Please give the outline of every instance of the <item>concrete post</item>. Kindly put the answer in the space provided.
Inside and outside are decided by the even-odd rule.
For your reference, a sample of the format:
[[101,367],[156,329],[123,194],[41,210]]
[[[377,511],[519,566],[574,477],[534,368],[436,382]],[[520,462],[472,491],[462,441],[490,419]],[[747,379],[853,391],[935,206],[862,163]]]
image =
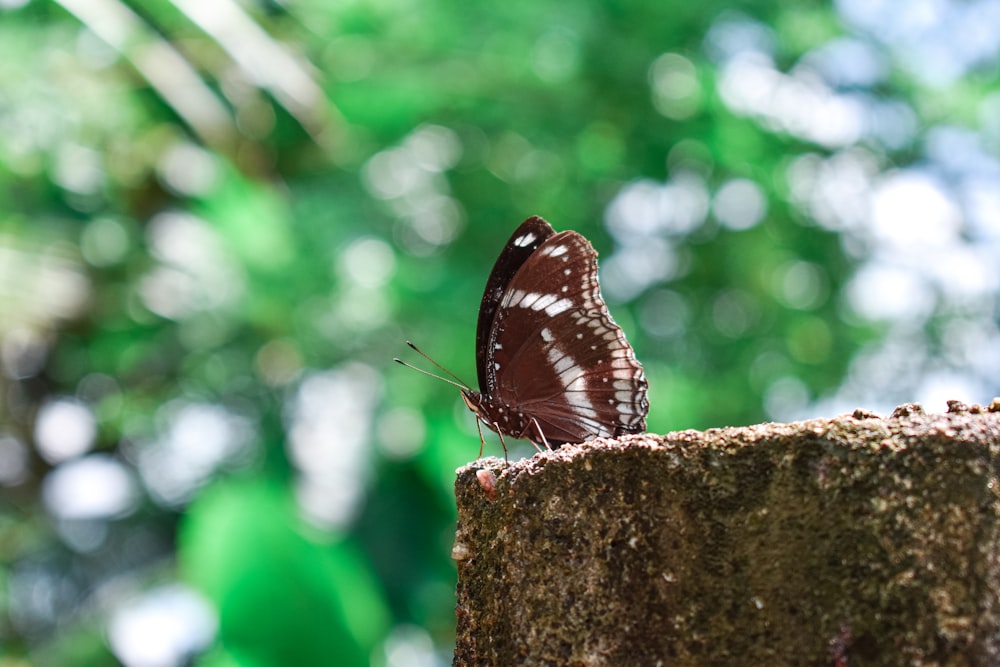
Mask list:
[[947,414],[925,415],[918,405],[900,406],[888,419],[865,413],[802,422],[636,436],[569,446],[509,464],[491,457],[459,469],[456,484],[459,520],[453,554],[459,569],[455,666],[822,665],[1000,665],[1000,398],[986,408],[953,403]]

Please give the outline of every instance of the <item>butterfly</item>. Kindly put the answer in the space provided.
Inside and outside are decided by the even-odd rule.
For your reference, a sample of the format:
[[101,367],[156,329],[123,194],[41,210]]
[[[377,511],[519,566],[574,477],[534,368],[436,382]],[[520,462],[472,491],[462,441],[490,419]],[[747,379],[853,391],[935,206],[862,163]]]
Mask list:
[[647,384],[643,370],[621,328],[614,322],[601,295],[597,270],[597,253],[583,236],[570,230],[556,233],[549,223],[537,216],[526,219],[514,232],[500,254],[487,281],[478,316],[476,340],[476,357],[479,391],[460,384],[464,401],[480,422],[503,436],[528,439],[539,449],[644,431],[648,411]]

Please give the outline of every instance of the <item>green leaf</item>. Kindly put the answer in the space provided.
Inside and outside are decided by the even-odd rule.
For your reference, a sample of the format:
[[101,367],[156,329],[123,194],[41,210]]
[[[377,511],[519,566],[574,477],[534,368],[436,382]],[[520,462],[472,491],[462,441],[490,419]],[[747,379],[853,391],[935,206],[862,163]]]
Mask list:
[[307,538],[290,494],[280,485],[262,480],[221,482],[207,492],[190,508],[179,533],[179,560],[182,574],[197,586],[216,604],[220,615],[220,640],[236,664],[256,667],[354,665],[367,665],[372,650],[385,634],[389,615],[376,581],[355,545],[344,539],[323,543]]

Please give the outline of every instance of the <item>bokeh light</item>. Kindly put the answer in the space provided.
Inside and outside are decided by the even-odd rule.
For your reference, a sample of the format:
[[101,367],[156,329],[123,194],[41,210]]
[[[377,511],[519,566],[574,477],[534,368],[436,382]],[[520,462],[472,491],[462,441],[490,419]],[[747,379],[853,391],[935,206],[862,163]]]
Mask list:
[[108,627],[108,637],[110,645],[117,658],[127,667],[169,667],[185,663],[211,644],[217,622],[210,604],[194,591],[178,585],[169,585],[148,591],[140,597],[122,602],[111,617]]
[[84,454],[93,446],[96,433],[96,424],[92,413],[84,404],[71,399],[57,399],[45,404],[39,409],[36,421],[34,438],[39,454],[51,463],[57,463]]
[[[534,213],[587,236],[600,254],[602,290],[650,378],[651,432],[806,418],[919,401],[938,411],[951,399],[984,404],[1000,393],[1000,103],[994,80],[1000,53],[1000,0],[843,1],[732,6],[585,3],[555,15],[539,6],[442,5],[411,12],[371,3],[155,3],[0,1],[0,386],[0,664],[77,664],[141,666],[330,664],[390,666],[448,664],[454,629],[453,472],[479,451],[477,425],[453,387],[390,363],[412,338],[459,377],[474,378],[476,311],[492,264],[514,225]],[[526,443],[507,442],[511,458],[534,453]],[[268,624],[248,612],[264,607]]]

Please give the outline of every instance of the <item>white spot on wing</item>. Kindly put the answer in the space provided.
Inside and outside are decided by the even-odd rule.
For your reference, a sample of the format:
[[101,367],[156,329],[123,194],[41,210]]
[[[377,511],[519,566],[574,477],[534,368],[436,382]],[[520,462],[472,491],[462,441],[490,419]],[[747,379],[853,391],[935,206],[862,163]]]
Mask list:
[[[577,365],[574,359],[554,346],[547,351],[547,358],[563,384],[565,400],[577,417],[588,421],[595,419],[598,415],[588,397],[587,392],[587,381],[583,369]],[[598,429],[603,428],[599,423],[593,422]]]
[[583,399],[578,401],[576,396],[572,394],[572,398],[567,398],[568,403],[571,407],[574,414],[579,418],[587,418],[591,420],[595,419],[599,416],[597,412],[584,397]]
[[542,339],[546,342],[551,342],[554,338],[552,332],[548,328],[544,328],[540,331]]
[[541,294],[530,307],[535,310],[541,310],[546,309],[556,301],[557,297],[553,294]]
[[529,245],[538,238],[534,233],[529,232],[513,240],[513,245],[520,247],[524,247]]
[[535,303],[542,295],[538,293],[530,292],[526,293],[520,290],[516,291],[521,295],[520,302],[511,305],[517,305],[523,308],[534,308]]
[[543,311],[551,317],[555,316],[572,308],[572,302],[569,298],[558,299],[557,295],[532,292],[526,293],[521,290],[515,290],[511,292],[506,305],[509,307],[515,307],[530,308],[537,311]]
[[544,309],[549,316],[554,316],[566,311],[572,307],[572,302],[568,299],[563,298],[556,301]]
[[562,375],[568,370],[575,368],[579,370],[574,360],[566,354],[557,359],[553,359],[551,354],[549,360],[554,362],[554,368],[556,372]]
[[556,257],[564,255],[567,253],[568,249],[565,245],[558,245],[556,246],[552,246],[544,247],[541,252],[543,255],[548,256]]
[[514,307],[520,305],[526,293],[522,290],[511,290],[505,298],[505,305],[509,307]]

